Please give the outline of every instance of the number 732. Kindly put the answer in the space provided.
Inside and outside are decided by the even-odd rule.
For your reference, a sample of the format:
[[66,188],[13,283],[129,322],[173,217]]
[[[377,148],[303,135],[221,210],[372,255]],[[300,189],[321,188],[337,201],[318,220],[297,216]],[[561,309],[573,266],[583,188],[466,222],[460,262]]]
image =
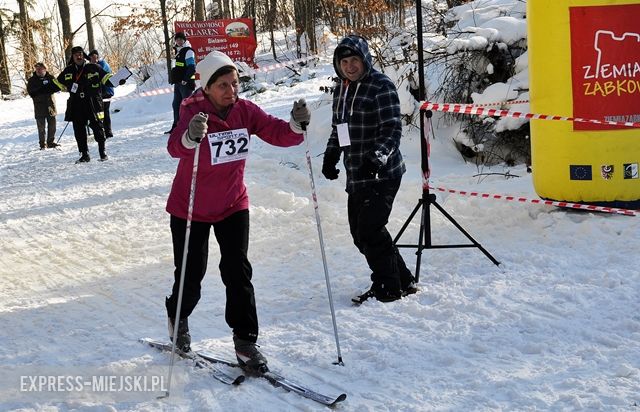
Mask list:
[[236,154],[247,153],[248,149],[247,147],[249,142],[248,138],[244,137],[240,137],[236,139],[230,139],[211,143],[212,149],[214,149],[216,158],[220,157],[221,151],[223,151],[223,154],[227,156],[231,156]]

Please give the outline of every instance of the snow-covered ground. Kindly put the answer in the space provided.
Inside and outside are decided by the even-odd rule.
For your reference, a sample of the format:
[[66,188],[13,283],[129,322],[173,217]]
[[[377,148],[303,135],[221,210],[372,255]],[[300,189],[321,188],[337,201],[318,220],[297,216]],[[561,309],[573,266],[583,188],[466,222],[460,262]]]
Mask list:
[[[254,138],[245,176],[251,200],[250,252],[261,328],[260,344],[272,368],[329,395],[348,394],[336,411],[529,410],[636,410],[640,402],[640,257],[640,217],[570,211],[539,205],[438,194],[438,202],[502,264],[497,268],[475,247],[424,251],[418,294],[387,304],[372,301],[355,308],[349,298],[369,286],[369,270],[349,238],[343,170],[338,181],[329,182],[319,174],[329,127],[329,110],[319,86],[329,86],[332,64],[326,59],[318,66],[303,70],[318,74],[292,87],[276,86],[250,98],[274,115],[287,119],[293,100],[305,96],[314,110],[308,135],[344,366],[333,365],[337,354],[303,145],[282,150]],[[31,99],[0,102],[0,320],[2,327],[0,351],[0,410],[41,411],[323,411],[325,407],[253,378],[231,388],[178,360],[170,398],[158,401],[158,393],[46,393],[25,391],[23,376],[63,376],[142,373],[166,376],[170,357],[138,342],[139,337],[166,339],[164,296],[169,293],[173,272],[169,217],[164,208],[177,162],[166,153],[166,130],[171,126],[171,94],[152,97],[120,99],[112,103],[115,137],[107,141],[108,162],[97,162],[97,144],[90,142],[91,163],[80,165],[70,125],[63,136],[61,150],[39,151]],[[474,178],[478,168],[464,162],[452,143],[452,133],[435,115],[431,162],[433,186],[537,198],[524,166],[481,170],[493,174]],[[233,356],[231,334],[224,320],[224,290],[218,275],[217,246],[212,239],[210,264],[200,303],[189,320],[195,347]],[[408,168],[388,228],[396,235],[422,195],[419,132],[407,126],[401,146]],[[466,238],[432,206],[433,244],[467,243]],[[417,244],[419,220],[416,216],[399,243]],[[401,250],[411,269],[416,266],[415,249]],[[66,95],[57,95],[60,114],[64,112]],[[131,84],[118,88],[118,95],[132,91]],[[58,136],[66,125],[59,114]],[[508,179],[498,174],[507,172],[518,177]]]

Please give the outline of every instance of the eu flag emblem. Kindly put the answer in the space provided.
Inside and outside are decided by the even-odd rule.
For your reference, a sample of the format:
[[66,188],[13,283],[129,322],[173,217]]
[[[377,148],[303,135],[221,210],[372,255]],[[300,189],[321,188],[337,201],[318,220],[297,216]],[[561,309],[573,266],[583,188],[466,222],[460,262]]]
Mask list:
[[570,180],[592,180],[592,169],[591,165],[570,165]]
[[638,165],[637,163],[632,163],[628,164],[624,164],[624,179],[637,179],[639,178],[639,174]]

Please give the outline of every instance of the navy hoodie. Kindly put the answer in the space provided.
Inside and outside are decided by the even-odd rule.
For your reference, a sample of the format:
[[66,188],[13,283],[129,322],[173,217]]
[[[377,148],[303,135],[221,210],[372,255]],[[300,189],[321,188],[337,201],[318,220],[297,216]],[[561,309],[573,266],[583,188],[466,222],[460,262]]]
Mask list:
[[[325,158],[331,163],[336,164],[343,152],[347,178],[346,189],[347,193],[353,193],[380,181],[400,179],[406,170],[399,148],[402,131],[400,104],[396,87],[386,75],[373,68],[372,60],[366,40],[358,36],[346,36],[336,48],[337,52],[342,47],[349,48],[364,61],[364,75],[358,80],[351,83],[341,71],[336,51],[334,55],[334,68],[340,79],[340,85],[334,88],[333,99],[332,131],[325,152]],[[336,125],[341,123],[348,123],[350,146],[339,147]],[[361,170],[365,157],[370,161],[380,166],[377,178],[365,175]]]

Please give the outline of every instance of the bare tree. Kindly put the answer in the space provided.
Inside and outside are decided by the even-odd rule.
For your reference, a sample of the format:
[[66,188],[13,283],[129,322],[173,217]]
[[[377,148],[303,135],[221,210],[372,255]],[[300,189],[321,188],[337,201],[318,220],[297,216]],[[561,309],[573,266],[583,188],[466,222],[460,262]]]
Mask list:
[[57,0],[61,20],[62,28],[62,35],[64,52],[65,58],[65,62],[70,57],[72,45],[74,34],[71,29],[70,16],[70,11],[68,3],[68,0]]
[[204,21],[205,19],[205,7],[204,0],[194,0],[194,10],[195,20],[198,21]]
[[23,57],[23,63],[24,67],[25,79],[32,70],[35,63],[35,57],[36,47],[33,38],[32,28],[28,10],[31,6],[31,2],[28,0],[18,0],[19,10],[20,13],[19,18],[21,31],[20,36],[20,46]]
[[5,29],[5,20],[10,22],[10,18],[5,10],[1,10],[0,13],[0,93],[6,95],[11,93],[11,85],[5,45],[7,35],[7,31]]
[[160,0],[161,11],[161,15],[163,31],[165,44],[165,55],[167,67],[167,78],[170,79],[171,77],[171,53],[169,32],[168,25],[167,13],[166,4],[166,0]]
[[90,0],[84,0],[84,9],[87,35],[89,51],[95,49],[95,45],[93,27]]
[[294,16],[296,35],[296,48],[297,56],[301,58],[302,54],[301,38],[306,32],[307,48],[307,53],[315,53],[317,48],[316,43],[315,30],[316,0],[294,0]]
[[275,39],[274,30],[276,26],[277,0],[269,0],[269,7],[267,11],[267,23],[270,35],[270,41],[273,58],[277,61],[277,58],[275,44]]
[[216,0],[220,2],[221,6],[220,10],[221,12],[221,17],[227,19],[232,17],[232,13],[231,9],[230,0]]

